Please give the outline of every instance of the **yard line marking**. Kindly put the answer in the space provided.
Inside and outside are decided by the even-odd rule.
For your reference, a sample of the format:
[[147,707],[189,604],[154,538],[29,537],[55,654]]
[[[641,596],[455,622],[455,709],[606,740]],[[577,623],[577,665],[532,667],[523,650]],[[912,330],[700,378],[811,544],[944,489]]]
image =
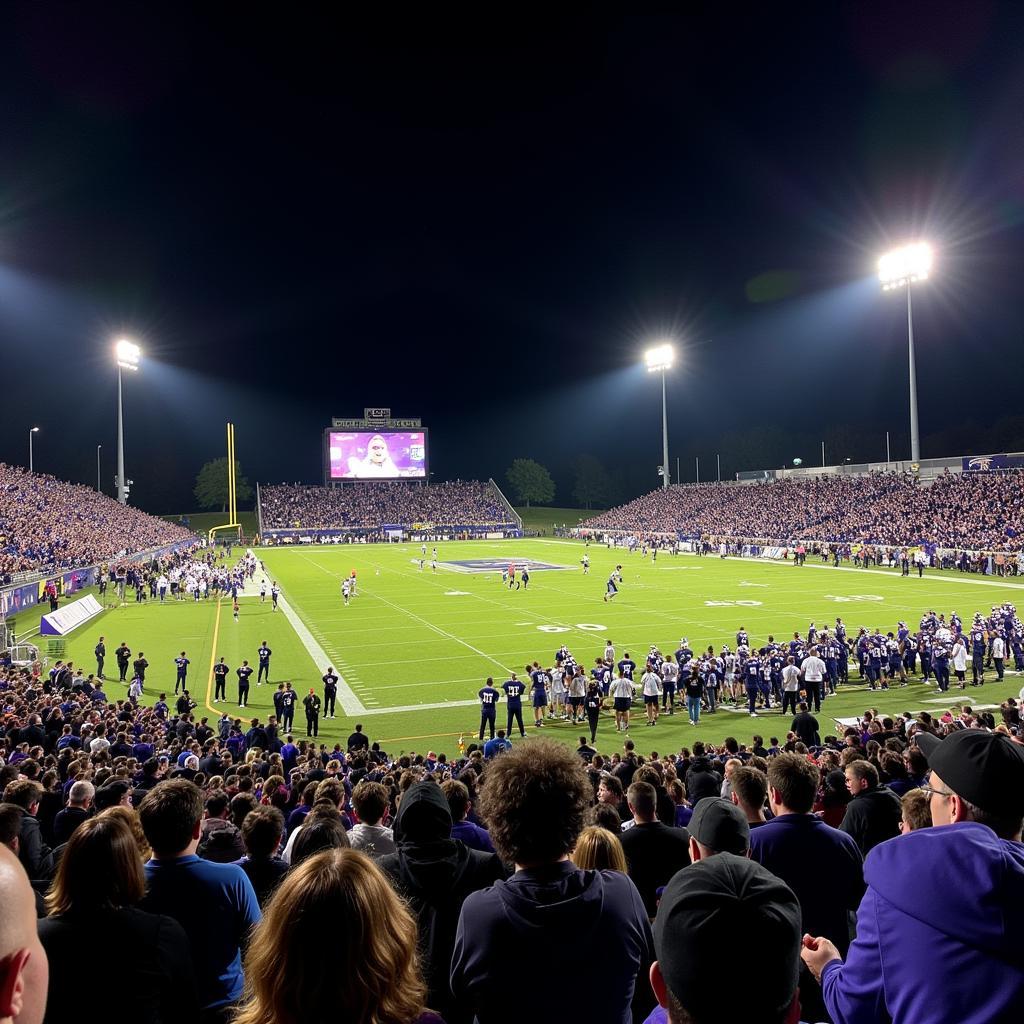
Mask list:
[[365,715],[381,715],[401,713],[416,711],[431,710],[460,707],[479,706],[479,702],[476,698],[467,700],[458,700],[419,704],[365,709],[361,714]]
[[[332,664],[332,660],[314,638],[300,617],[281,594],[278,601],[278,605],[309,654],[318,670],[327,665]],[[357,716],[366,712],[366,707],[342,676],[340,670],[335,668],[338,678],[337,698],[347,716]],[[318,567],[329,575],[333,575],[319,565]]]

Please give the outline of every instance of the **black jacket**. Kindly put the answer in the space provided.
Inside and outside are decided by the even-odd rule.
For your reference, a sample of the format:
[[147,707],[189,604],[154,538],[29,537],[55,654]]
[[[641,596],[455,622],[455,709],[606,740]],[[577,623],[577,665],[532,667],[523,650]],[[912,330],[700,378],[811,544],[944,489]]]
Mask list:
[[657,889],[666,885],[677,871],[690,864],[689,847],[689,832],[684,828],[670,827],[658,821],[637,825],[621,833],[620,838],[627,862],[629,875],[639,892],[649,917],[654,918],[657,908]]
[[19,858],[30,880],[48,879],[52,877],[54,866],[52,850],[43,840],[39,823],[36,817],[26,813],[22,817],[19,836]]
[[450,1024],[459,1024],[472,1018],[455,1004],[449,988],[449,972],[462,903],[470,893],[489,887],[506,874],[497,856],[468,848],[460,841],[451,839],[452,818],[447,801],[439,786],[432,782],[421,782],[410,788],[403,797],[394,824],[394,837],[399,850],[376,861],[388,875],[397,891],[407,899],[418,920],[420,948],[429,991],[427,1003]]
[[105,1000],[99,1018],[110,1024],[170,1024],[198,1020],[199,1012],[196,983],[186,934],[179,923],[170,917],[145,912],[136,908],[66,914],[41,920],[38,925],[39,936],[50,963],[48,996],[44,1024],[63,1024],[83,1017],[83,951],[92,950],[122,960],[117,972],[116,997]]
[[818,720],[808,711],[797,713],[791,724],[791,729],[806,746],[811,747],[821,745]]
[[872,848],[882,842],[898,835],[902,814],[902,805],[899,797],[885,785],[880,785],[874,789],[867,790],[859,794],[848,804],[840,829],[850,835],[856,842],[865,857]]
[[687,799],[692,807],[701,799],[708,796],[719,797],[721,792],[722,776],[715,771],[709,759],[704,756],[693,757],[684,781]]

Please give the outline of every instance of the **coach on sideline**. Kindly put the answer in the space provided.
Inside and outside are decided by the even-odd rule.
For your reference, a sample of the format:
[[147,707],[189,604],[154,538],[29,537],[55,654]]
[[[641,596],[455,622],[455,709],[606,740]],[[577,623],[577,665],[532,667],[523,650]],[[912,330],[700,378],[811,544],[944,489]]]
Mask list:
[[918,830],[876,846],[865,859],[866,892],[858,911],[857,934],[845,962],[827,938],[804,936],[803,959],[822,985],[825,1004],[835,1024],[872,1024],[888,1020],[918,1024],[975,1024],[1019,1020],[1024,999],[1024,922],[1019,909],[1024,903],[1024,845],[1020,844],[1024,814],[1024,749],[1002,734],[967,728],[942,740],[922,733],[916,738],[932,769],[926,791],[935,827]]

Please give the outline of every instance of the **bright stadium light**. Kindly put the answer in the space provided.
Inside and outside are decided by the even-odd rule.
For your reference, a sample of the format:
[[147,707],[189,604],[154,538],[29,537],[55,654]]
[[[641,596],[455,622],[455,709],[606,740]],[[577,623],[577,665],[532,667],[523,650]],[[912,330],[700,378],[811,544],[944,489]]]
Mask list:
[[29,441],[29,469],[30,473],[33,472],[34,465],[33,444],[33,435],[41,430],[38,426],[33,426],[29,431],[28,437]]
[[141,354],[139,346],[127,339],[121,339],[116,342],[115,350],[117,362],[119,367],[124,369],[137,370]]
[[878,275],[884,291],[906,287],[907,297],[909,383],[911,441],[911,461],[917,465],[920,461],[920,449],[912,303],[912,284],[926,280],[931,272],[934,256],[932,247],[926,242],[917,242],[893,250],[878,259]]
[[878,259],[878,275],[884,290],[890,290],[914,283],[928,278],[933,262],[933,249],[927,242],[919,242],[890,251]]
[[120,338],[115,345],[115,353],[118,370],[118,408],[117,499],[122,505],[127,503],[128,491],[124,468],[124,447],[122,381],[122,370],[129,370],[134,372],[138,370],[141,353],[139,346],[126,338]]
[[663,453],[662,480],[663,488],[667,488],[670,483],[667,424],[667,393],[665,372],[672,367],[674,358],[674,346],[669,342],[663,342],[647,350],[645,354],[645,362],[648,372],[660,372],[662,377],[663,419]]
[[646,367],[649,372],[664,371],[672,367],[674,359],[674,349],[672,345],[666,342],[647,350],[645,354]]

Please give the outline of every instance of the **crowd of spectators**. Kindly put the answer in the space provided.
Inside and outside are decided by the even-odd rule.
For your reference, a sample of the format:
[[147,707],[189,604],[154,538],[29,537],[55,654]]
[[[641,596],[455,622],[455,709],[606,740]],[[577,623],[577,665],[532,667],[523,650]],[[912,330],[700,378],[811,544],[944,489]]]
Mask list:
[[[738,1015],[766,1022],[1009,1021],[1024,994],[1024,945],[1014,908],[1024,896],[1024,757],[1019,706],[1009,699],[999,724],[985,714],[883,716],[871,711],[836,736],[789,734],[640,756],[632,739],[602,755],[581,736],[578,748],[538,738],[488,757],[473,743],[454,761],[436,753],[391,755],[359,730],[332,748],[282,733],[276,721],[198,718],[187,696],[148,708],[131,700],[108,701],[100,689],[7,666],[0,678],[0,993],[21,992],[0,1014],[26,1024],[48,1020],[63,1020],[81,1010],[82,978],[97,951],[111,951],[117,962],[117,995],[104,1005],[104,1020],[289,1024],[330,1017],[365,1024],[488,1024],[521,1020],[525,998],[538,1018],[681,1024]],[[516,972],[532,963],[550,983],[534,993]],[[743,985],[735,985],[735,944],[743,963]],[[936,963],[950,984],[934,989]]]
[[50,572],[81,567],[115,559],[126,553],[139,552],[188,540],[194,536],[190,531],[122,504],[86,486],[70,484],[51,477],[0,463],[0,577],[23,571]]
[[385,525],[407,526],[422,524],[453,527],[504,524],[510,521],[509,512],[490,483],[458,480],[427,485],[405,482],[364,482],[342,487],[331,487],[281,484],[260,487],[260,503],[263,529],[377,529]]
[[720,484],[679,485],[657,490],[582,523],[583,529],[624,531],[640,536],[679,532],[691,537],[741,538],[777,544],[810,539],[831,544],[926,545],[944,549],[1019,552],[1024,544],[1024,469],[998,472],[944,473],[928,483],[907,474],[827,475],[811,478],[791,478],[748,484]]

